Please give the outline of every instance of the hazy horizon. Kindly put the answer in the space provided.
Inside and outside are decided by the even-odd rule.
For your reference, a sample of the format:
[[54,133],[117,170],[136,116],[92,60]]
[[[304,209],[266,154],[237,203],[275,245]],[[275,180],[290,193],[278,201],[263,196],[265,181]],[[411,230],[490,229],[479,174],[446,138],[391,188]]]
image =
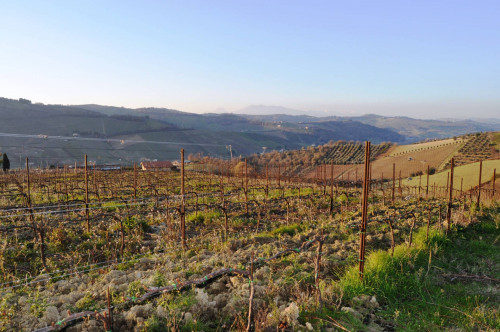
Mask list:
[[334,3],[330,1],[254,1],[250,2],[216,1],[212,2],[196,1],[177,3],[117,1],[52,2],[24,1],[4,3],[0,16],[1,40],[4,50],[0,55],[0,95],[9,98],[25,98],[48,104],[97,104],[131,108],[161,107],[196,113],[208,113],[218,109],[235,112],[251,105],[272,105],[299,110],[311,115],[359,115],[371,113],[387,116],[407,116],[415,118],[498,118],[500,107],[500,39],[499,2],[468,3],[423,1],[416,3],[386,1],[382,2]]

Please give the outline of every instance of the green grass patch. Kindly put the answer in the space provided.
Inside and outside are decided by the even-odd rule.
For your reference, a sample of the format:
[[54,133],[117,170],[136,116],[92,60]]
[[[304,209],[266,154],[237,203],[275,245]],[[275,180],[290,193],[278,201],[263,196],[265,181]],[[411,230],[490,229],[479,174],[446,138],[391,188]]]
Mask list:
[[424,227],[418,230],[412,247],[408,248],[406,244],[396,246],[393,258],[388,251],[374,251],[366,257],[364,277],[361,282],[357,264],[351,267],[339,282],[339,287],[348,301],[359,295],[374,295],[385,306],[381,314],[384,318],[395,322],[396,328],[411,331],[430,331],[457,328],[468,330],[500,330],[500,294],[497,287],[480,276],[485,276],[498,279],[500,271],[499,242],[500,230],[494,219],[499,211],[490,211],[490,215],[483,218],[480,223],[461,229],[456,229],[447,236],[438,230],[432,230],[427,242]]
[[269,235],[274,236],[276,236],[286,234],[292,236],[302,231],[302,227],[298,224],[291,224],[293,225],[288,225],[282,226],[273,230],[269,232]]
[[216,221],[222,217],[222,213],[220,211],[216,210],[214,211],[200,212],[196,213],[192,213],[188,215],[186,220],[191,223],[198,224],[202,224],[207,225],[215,223]]

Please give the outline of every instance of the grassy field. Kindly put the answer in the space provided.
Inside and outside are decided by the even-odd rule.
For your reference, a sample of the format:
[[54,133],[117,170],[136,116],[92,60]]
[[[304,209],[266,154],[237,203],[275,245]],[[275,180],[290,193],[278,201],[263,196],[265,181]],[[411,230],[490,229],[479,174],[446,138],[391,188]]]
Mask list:
[[[500,248],[498,241],[500,234],[499,229],[498,208],[486,212],[478,218],[479,223],[472,224],[465,228],[457,226],[457,231],[447,238],[443,231],[433,230],[426,241],[424,226],[416,233],[416,245],[412,248],[402,244],[396,247],[393,257],[386,251],[374,251],[367,259],[364,283],[359,281],[358,272],[355,266],[341,279],[340,284],[343,289],[345,298],[350,298],[359,312],[370,308],[370,295],[386,305],[381,309],[380,316],[391,321],[397,331],[497,331],[500,327],[500,318],[498,306],[499,292],[498,284],[500,261],[498,253]],[[364,303],[359,301],[364,295],[369,300]]]
[[[461,166],[455,168],[454,173],[455,188],[460,185],[460,182],[463,177],[463,189],[466,190],[470,189],[478,185],[479,175],[479,162]],[[497,168],[497,174],[500,174],[500,160],[489,160],[483,161],[482,180],[482,184],[491,181],[494,169]],[[449,171],[444,171],[430,176],[429,181],[431,185],[435,183],[439,186],[446,186],[448,174]],[[406,179],[403,183],[410,186],[418,186],[420,180],[416,177],[411,180]]]

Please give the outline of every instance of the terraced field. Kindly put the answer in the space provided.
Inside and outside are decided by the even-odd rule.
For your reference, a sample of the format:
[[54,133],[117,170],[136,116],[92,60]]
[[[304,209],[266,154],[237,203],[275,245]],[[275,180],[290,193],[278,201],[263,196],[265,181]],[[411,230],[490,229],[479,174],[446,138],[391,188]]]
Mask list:
[[467,139],[463,137],[460,137],[456,139],[448,139],[429,142],[420,143],[407,145],[397,146],[389,152],[389,156],[398,156],[407,154],[411,153],[414,154],[421,151],[432,149],[439,148],[452,145],[459,147],[463,144],[467,142]]
[[[482,160],[492,159],[500,157],[500,153],[496,150],[500,143],[500,133],[482,133],[455,138],[430,142],[390,147],[380,147],[372,158],[372,179],[392,179],[393,164],[396,164],[396,177],[398,177],[400,171],[403,178],[409,177],[418,174],[427,172],[428,167],[438,172],[448,168],[451,158],[455,157],[455,165],[459,166],[476,162]],[[352,165],[347,164],[345,167],[334,166],[334,178],[340,179],[340,177],[354,179],[356,173],[360,174],[363,169],[360,165]],[[316,168],[308,171],[307,178],[315,178],[324,173],[324,166],[317,166]],[[327,160],[332,153],[339,153],[337,152],[332,152],[319,160]],[[330,176],[329,166],[326,166],[328,176]]]
[[456,166],[468,164],[488,159],[492,157],[492,149],[490,146],[491,138],[490,133],[483,133],[474,135],[470,138],[467,141],[458,151],[455,157]]
[[[338,142],[333,145],[334,146],[329,147],[325,154],[323,158],[319,159],[321,164],[330,164],[332,163],[337,165],[354,164],[362,164],[364,161],[364,144],[360,143]],[[371,152],[371,160],[375,160],[378,156],[388,151],[392,144],[386,143],[381,143],[383,144],[373,145]]]
[[[390,149],[387,156],[378,158],[372,164],[372,179],[387,179],[392,178],[393,168],[393,164],[396,164],[396,177],[401,170],[401,177],[407,177],[420,172],[427,173],[427,167],[437,169],[456,152],[458,144],[442,144],[433,148],[417,149],[407,149],[405,154],[399,153],[395,155]],[[363,165],[346,165],[347,167],[334,166],[334,175],[337,179],[343,175],[345,179],[349,175],[352,180],[354,174],[363,172]],[[314,170],[307,175],[310,177],[316,177],[318,171]]]

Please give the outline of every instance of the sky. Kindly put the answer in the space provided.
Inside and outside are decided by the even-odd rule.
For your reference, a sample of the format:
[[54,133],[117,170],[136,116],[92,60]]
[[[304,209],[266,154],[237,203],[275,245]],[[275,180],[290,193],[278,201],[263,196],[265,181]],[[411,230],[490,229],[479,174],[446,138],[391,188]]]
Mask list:
[[165,107],[191,112],[236,111],[250,105],[273,105],[296,109],[312,114],[354,114],[371,113],[429,118],[446,117],[500,117],[500,1],[375,1],[257,0],[203,1],[54,0],[22,1],[0,0],[0,97],[26,98],[36,102],[56,104],[98,104],[131,107]]

